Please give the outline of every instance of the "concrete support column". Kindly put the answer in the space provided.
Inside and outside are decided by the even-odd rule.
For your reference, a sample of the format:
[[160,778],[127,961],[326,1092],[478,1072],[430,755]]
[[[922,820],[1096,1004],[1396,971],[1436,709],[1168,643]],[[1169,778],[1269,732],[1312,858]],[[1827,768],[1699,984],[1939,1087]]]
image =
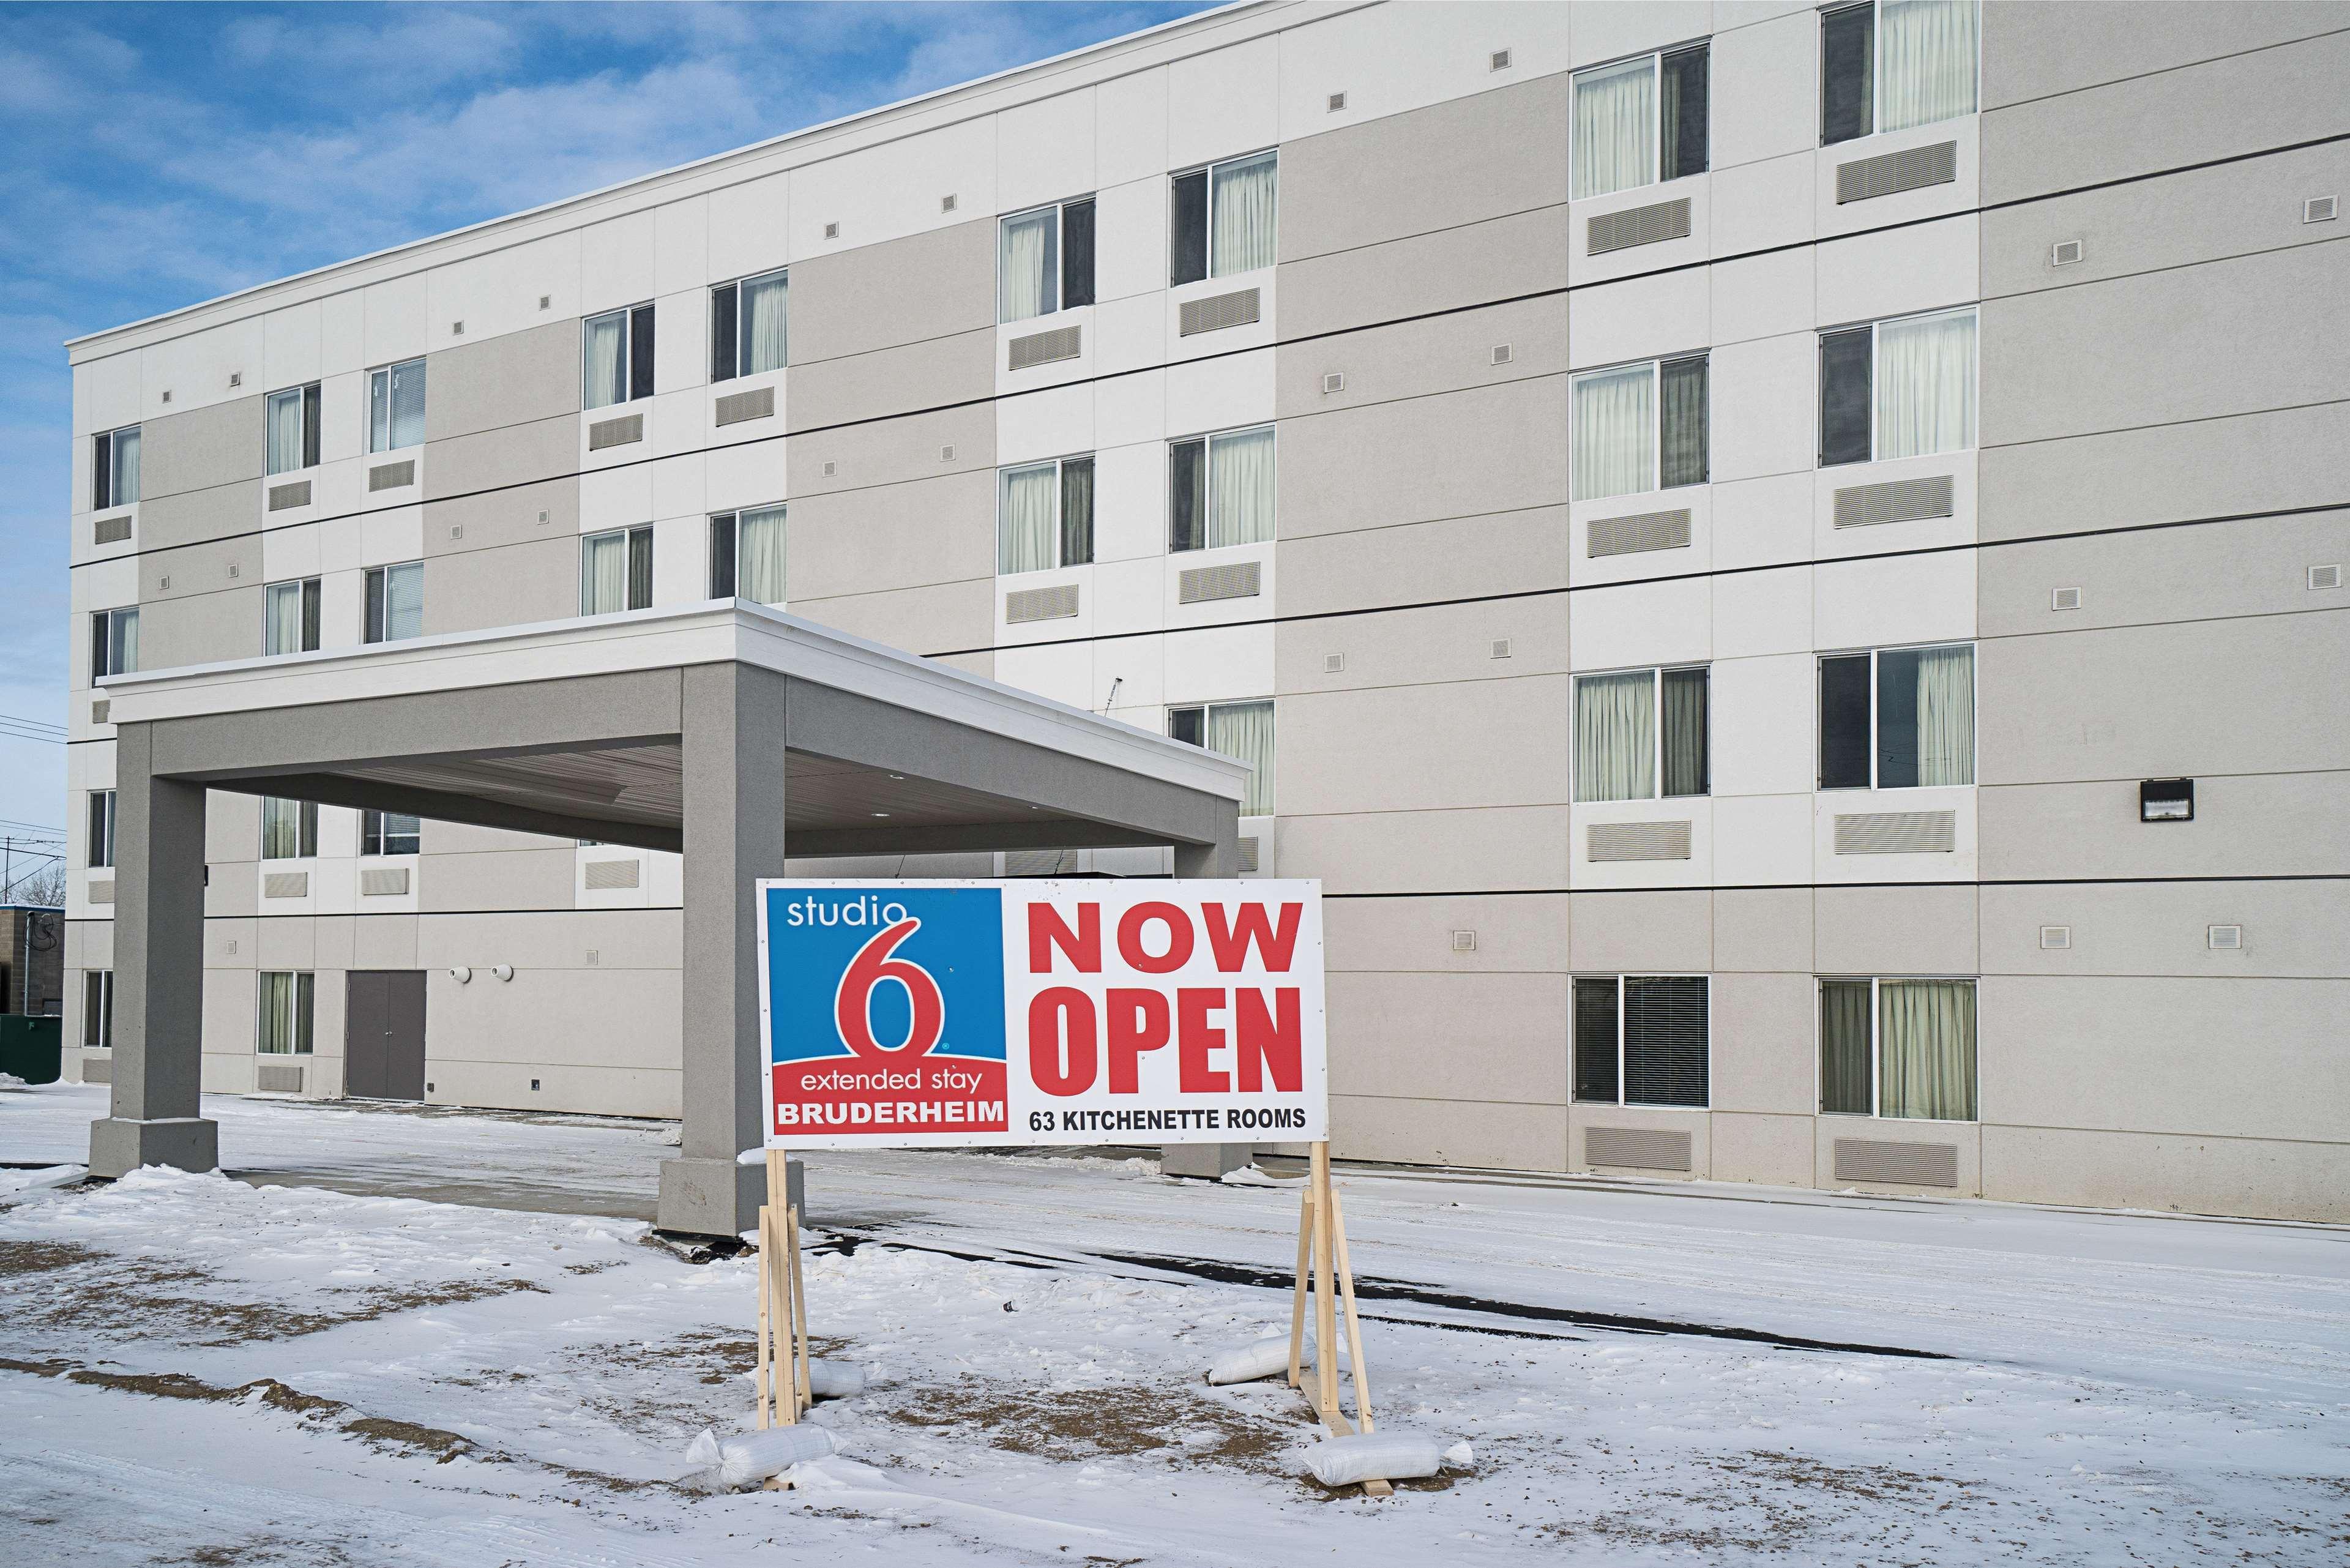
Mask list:
[[[1226,879],[1239,877],[1237,803],[1219,802],[1216,837],[1214,843],[1174,846],[1174,876],[1180,879]],[[1161,1172],[1168,1176],[1214,1179],[1253,1163],[1253,1146],[1243,1142],[1162,1146]]]
[[126,724],[118,732],[115,871],[115,1039],[110,1116],[92,1123],[88,1166],[92,1175],[114,1178],[148,1163],[206,1171],[218,1167],[217,1124],[200,1116],[204,899],[205,790],[202,784],[151,775],[151,730],[145,724]]
[[764,1191],[764,1172],[736,1164],[737,1152],[761,1144],[764,1044],[760,1035],[755,879],[784,875],[785,783],[785,677],[754,667],[725,662],[682,670],[683,954],[681,1155],[662,1165],[657,1216],[661,1230],[730,1237],[754,1229]]

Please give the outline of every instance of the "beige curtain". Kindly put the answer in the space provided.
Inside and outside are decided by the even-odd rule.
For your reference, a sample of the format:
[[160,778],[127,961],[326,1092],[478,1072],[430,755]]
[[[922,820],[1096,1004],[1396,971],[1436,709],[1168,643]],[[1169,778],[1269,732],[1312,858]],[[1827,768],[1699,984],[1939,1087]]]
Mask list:
[[738,296],[740,347],[738,374],[744,376],[784,368],[787,361],[788,275],[780,272],[742,282]]
[[1206,749],[1248,763],[1253,770],[1240,808],[1243,815],[1269,815],[1274,811],[1274,705],[1270,701],[1216,705],[1208,709]]
[[626,401],[625,348],[629,319],[628,311],[622,310],[590,319],[586,323],[583,348],[583,405],[588,410]]
[[1976,1116],[1976,986],[1971,980],[1901,980],[1879,981],[1879,1113],[1880,1116],[1972,1121]]
[[1977,107],[1978,0],[1880,0],[1877,19],[1880,86],[1878,130],[1889,131],[1938,122],[1974,112]]
[[1577,678],[1575,688],[1575,800],[1602,801],[1652,798],[1656,795],[1655,670],[1641,670]]
[[1213,436],[1209,442],[1210,493],[1208,548],[1271,541],[1274,531],[1274,430],[1269,427]]
[[1825,980],[1820,982],[1820,1110],[1825,1114],[1869,1115],[1871,1107],[1871,981],[1861,980]]
[[140,500],[140,429],[133,427],[113,432],[110,443],[110,506],[124,506]]
[[1976,443],[1976,312],[1969,309],[1881,323],[1877,326],[1876,405],[1877,429],[1876,458],[1880,461],[1970,449]]
[[1049,208],[1003,220],[1001,225],[1000,290],[1001,321],[1012,322],[1054,312],[1057,307],[1056,236],[1058,208]]
[[1221,276],[1271,266],[1275,260],[1276,154],[1270,152],[1216,167],[1211,172],[1211,276]]
[[745,511],[738,516],[736,596],[771,606],[785,601],[785,507],[775,506]]
[[266,470],[271,475],[298,470],[304,466],[303,412],[303,389],[296,388],[272,393],[267,400],[266,436]]
[[1584,500],[1649,491],[1655,484],[1654,365],[1642,364],[1583,375],[1573,380],[1572,499]]
[[303,651],[302,584],[297,581],[270,585],[265,591],[265,652],[273,656]]
[[999,574],[1009,575],[1051,568],[1057,564],[1057,501],[1059,490],[1056,463],[1046,462],[1000,471],[999,479]]
[[262,971],[259,976],[256,1049],[263,1054],[310,1054],[312,1050],[311,1014],[314,998],[315,976],[307,972]]
[[1974,782],[1974,726],[1973,649],[1965,646],[1919,649],[1917,680],[1918,777],[1919,785],[1969,784]]
[[1656,60],[1651,56],[1576,75],[1574,83],[1574,196],[1578,200],[1656,182]]
[[625,530],[588,536],[582,542],[580,615],[588,616],[613,613],[626,608],[628,602],[628,535]]

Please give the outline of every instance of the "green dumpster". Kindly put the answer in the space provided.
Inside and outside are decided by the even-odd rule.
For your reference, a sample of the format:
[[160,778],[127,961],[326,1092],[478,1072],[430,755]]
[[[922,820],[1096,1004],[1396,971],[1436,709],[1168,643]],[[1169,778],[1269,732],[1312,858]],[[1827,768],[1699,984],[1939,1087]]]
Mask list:
[[61,1069],[62,1021],[59,1017],[0,1014],[0,1073],[6,1073],[33,1085],[57,1082]]

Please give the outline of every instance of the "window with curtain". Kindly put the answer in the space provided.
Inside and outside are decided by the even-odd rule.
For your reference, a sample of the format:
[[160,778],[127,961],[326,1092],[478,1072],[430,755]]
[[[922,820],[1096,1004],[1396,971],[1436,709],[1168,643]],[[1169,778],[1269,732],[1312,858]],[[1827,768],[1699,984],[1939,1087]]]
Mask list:
[[315,975],[307,971],[261,971],[257,976],[256,1050],[262,1054],[308,1054],[312,1053]]
[[270,475],[309,468],[319,463],[321,384],[314,381],[305,386],[286,389],[270,394],[266,401],[266,466]]
[[1095,462],[1090,454],[1006,468],[999,471],[999,575],[1005,575],[1089,564],[1092,560]]
[[1274,534],[1275,473],[1275,429],[1267,426],[1170,442],[1170,546],[1174,552],[1271,541]]
[[1170,178],[1170,286],[1260,269],[1273,265],[1276,256],[1277,152],[1271,151],[1176,174]]
[[1574,78],[1573,141],[1573,195],[1579,200],[1704,172],[1709,156],[1709,45],[1701,42],[1681,48],[1646,55],[1578,72]]
[[421,445],[425,438],[427,362],[421,358],[369,372],[369,452],[378,452]]
[[261,857],[266,859],[314,857],[317,852],[317,806],[312,802],[263,796],[261,804],[262,838]]
[[113,1021],[114,971],[110,970],[90,970],[85,971],[81,1041],[84,1049],[110,1049],[114,1044]]
[[1169,711],[1169,732],[1171,737],[1247,763],[1253,770],[1239,810],[1242,815],[1272,815],[1274,798],[1274,704],[1270,701],[1174,707]]
[[1706,483],[1709,461],[1709,360],[1702,355],[1586,371],[1572,380],[1571,495],[1574,500],[1597,499]]
[[1575,684],[1575,800],[1607,801],[1701,795],[1710,793],[1710,670],[1704,666],[1644,670],[1577,677]]
[[133,672],[139,669],[139,607],[124,607],[93,613],[91,619],[91,674],[93,680],[114,675]]
[[583,536],[581,544],[580,615],[594,616],[650,607],[651,601],[652,563],[652,529],[649,524]]
[[742,597],[770,606],[785,602],[785,506],[776,505],[713,515],[711,519],[711,597],[722,598]]
[[115,860],[118,792],[111,790],[88,792],[86,841],[86,864],[92,868],[112,867]]
[[779,270],[717,286],[711,290],[712,381],[716,382],[782,369],[788,361],[788,270]]
[[98,510],[133,504],[140,499],[140,426],[130,426],[93,436],[92,506]]
[[322,578],[309,578],[269,585],[265,589],[265,654],[272,656],[316,650],[319,648],[322,599]]
[[1971,784],[1974,781],[1975,730],[1973,647],[1960,644],[1823,656],[1819,661],[1820,789],[1898,788]]
[[589,410],[651,396],[653,389],[654,353],[654,305],[647,303],[588,317],[582,325],[582,407]]
[[1890,979],[1822,979],[1819,983],[1821,1112],[1891,1118],[1971,1121],[1976,1119],[1976,981],[1971,979],[1908,978]]
[[365,580],[364,640],[369,644],[404,639],[422,635],[423,562],[413,562],[393,566],[367,568]]
[[1823,12],[1821,39],[1821,141],[1830,146],[1873,134],[1936,123],[1975,112],[1978,106],[1979,0],[1876,0]]
[[1976,442],[1977,393],[1977,310],[1969,306],[1842,328],[1820,336],[1820,462],[1823,466],[1909,457],[1970,449]]
[[1007,216],[1001,221],[999,252],[1000,321],[1007,323],[1094,304],[1095,200],[1090,196]]
[[421,849],[421,819],[413,814],[389,813],[366,808],[361,814],[359,854],[364,857],[418,855]]
[[1707,976],[1575,976],[1572,991],[1573,1093],[1577,1102],[1636,1106],[1704,1107],[1710,1104],[1710,982]]

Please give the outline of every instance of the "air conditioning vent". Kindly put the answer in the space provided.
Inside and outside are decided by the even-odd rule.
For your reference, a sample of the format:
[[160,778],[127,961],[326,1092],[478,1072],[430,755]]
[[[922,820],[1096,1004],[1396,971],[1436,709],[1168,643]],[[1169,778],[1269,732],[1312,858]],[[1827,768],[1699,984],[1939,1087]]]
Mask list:
[[826,461],[822,466],[822,473],[824,477],[833,477],[837,475],[837,461]]
[[2309,566],[2305,580],[2310,590],[2339,589],[2343,585],[2343,566],[2339,564]]
[[1489,658],[1495,659],[1508,659],[1513,657],[1513,639],[1492,639],[1489,646]]
[[114,901],[115,883],[112,878],[101,880],[93,879],[87,884],[87,901],[92,905],[111,905]]
[[411,486],[416,483],[416,465],[413,459],[371,467],[369,472],[369,491],[372,493]]
[[1260,318],[1260,289],[1250,288],[1181,303],[1179,314],[1179,336],[1187,337],[1258,322]]
[[2084,259],[2085,252],[2084,242],[2077,239],[2056,242],[2052,247],[2051,266],[2059,267],[2077,265]]
[[363,897],[403,896],[410,891],[410,868],[406,867],[369,867],[361,869],[359,893]]
[[1588,524],[1587,556],[1591,558],[1687,547],[1691,544],[1691,511],[1684,508],[1593,520]]
[[1179,576],[1179,601],[1187,604],[1258,596],[1261,591],[1262,562],[1253,560],[1183,570]]
[[2331,195],[2306,199],[2302,221],[2305,223],[2334,221],[2338,214],[2338,197]]
[[1838,1138],[1834,1140],[1834,1169],[1835,1181],[1955,1189],[1958,1183],[1956,1146],[1951,1145],[1871,1139]]
[[1450,932],[1451,951],[1459,952],[1472,952],[1477,949],[1476,934],[1473,929],[1455,929]]
[[716,426],[723,427],[748,421],[772,417],[775,412],[775,388],[768,386],[720,397],[713,405],[713,421]]
[[1954,853],[1956,812],[1948,810],[1837,815],[1835,819],[1835,853],[1839,856],[1855,855]]
[[1321,381],[1322,393],[1326,395],[1333,394],[1345,390],[1346,381],[1343,372],[1332,372],[1323,375]]
[[1491,356],[1491,363],[1495,366],[1508,365],[1513,362],[1513,347],[1510,344],[1505,343],[1493,346]]
[[1690,235],[1690,199],[1685,198],[1592,216],[1587,222],[1586,255],[1596,255]]
[[1949,140],[1842,163],[1837,170],[1837,203],[1843,204],[1955,182],[1957,144]]
[[840,224],[837,222],[827,222],[823,228],[823,237],[827,240],[837,240],[840,236]]
[[1584,1135],[1586,1165],[1687,1172],[1692,1168],[1690,1135],[1685,1131],[1639,1127],[1592,1127]]
[[1513,57],[1511,50],[1505,49],[1492,52],[1490,57],[1490,69],[1493,71],[1504,70],[1511,67]]
[[311,504],[312,489],[310,481],[305,480],[268,487],[266,509],[271,512],[305,506]]
[[463,524],[452,524],[449,531],[450,539],[453,542],[462,540],[464,536]]
[[2048,925],[2040,927],[2040,945],[2043,950],[2069,950],[2073,946],[2071,927],[2059,925]]
[[619,418],[608,420],[590,425],[588,429],[588,449],[590,452],[642,441],[645,416],[639,412]]
[[304,1091],[305,1067],[301,1062],[276,1062],[265,1060],[256,1062],[255,1087],[257,1092],[299,1094]]
[[307,898],[309,890],[309,876],[307,871],[265,873],[263,877],[263,898],[274,899]]
[[1055,876],[1061,869],[1065,851],[1055,849],[1010,851],[1004,853],[1004,876],[1028,877]]
[[1346,654],[1341,651],[1325,654],[1323,660],[1323,674],[1335,674],[1343,673],[1347,665]]
[[125,543],[131,539],[133,532],[133,517],[129,513],[113,516],[98,518],[93,524],[93,537],[95,545],[103,545]]
[[941,446],[940,460],[943,462],[951,462],[955,460],[956,449],[951,443]]
[[1934,476],[1840,488],[1835,492],[1833,523],[1837,529],[1953,516],[1953,480],[1948,475]]
[[1594,863],[1669,860],[1686,860],[1691,857],[1691,823],[1686,819],[1663,821],[1590,824],[1587,832],[1587,858]]
[[1243,873],[1255,873],[1261,869],[1260,839],[1255,836],[1239,837],[1237,841],[1239,870]]
[[1079,586],[1073,582],[1046,587],[1017,590],[1005,595],[1004,613],[1007,625],[1076,617],[1080,607]]
[[1082,351],[1082,331],[1079,326],[1074,325],[1010,339],[1007,350],[1007,369],[1014,371],[1078,358]]
[[2074,611],[2082,607],[2082,591],[2078,587],[2056,587],[2052,590],[2051,604],[2052,611]]
[[2244,931],[2240,924],[2210,925],[2207,935],[2208,944],[2211,950],[2241,950],[2244,947]]
[[104,724],[109,722],[110,700],[96,700],[91,703],[90,713],[90,722],[94,724]]
[[634,858],[587,862],[584,867],[584,887],[589,891],[634,888],[639,886],[641,862]]
[[1327,112],[1334,113],[1343,111],[1347,107],[1347,99],[1346,92],[1338,92],[1327,95]]
[[957,210],[958,202],[957,194],[944,194],[941,199],[941,210],[942,213],[951,213]]

